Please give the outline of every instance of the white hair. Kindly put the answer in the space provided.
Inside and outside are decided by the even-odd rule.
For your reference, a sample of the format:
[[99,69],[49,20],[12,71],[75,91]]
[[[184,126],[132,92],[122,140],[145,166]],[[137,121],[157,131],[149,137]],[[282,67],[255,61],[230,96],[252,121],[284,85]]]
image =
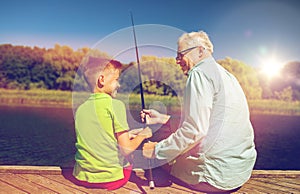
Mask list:
[[208,36],[206,32],[202,31],[198,31],[200,32],[196,32],[184,33],[178,40],[178,46],[179,44],[179,43],[183,43],[183,42],[189,46],[190,47],[197,46],[201,46],[203,47],[211,53],[213,53],[213,45]]

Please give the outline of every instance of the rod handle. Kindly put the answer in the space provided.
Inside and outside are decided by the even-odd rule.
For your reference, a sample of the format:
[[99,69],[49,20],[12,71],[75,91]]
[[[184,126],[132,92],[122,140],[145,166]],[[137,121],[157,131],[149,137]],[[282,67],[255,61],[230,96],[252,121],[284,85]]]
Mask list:
[[154,189],[155,187],[154,181],[152,179],[151,181],[150,179],[149,184],[150,189]]

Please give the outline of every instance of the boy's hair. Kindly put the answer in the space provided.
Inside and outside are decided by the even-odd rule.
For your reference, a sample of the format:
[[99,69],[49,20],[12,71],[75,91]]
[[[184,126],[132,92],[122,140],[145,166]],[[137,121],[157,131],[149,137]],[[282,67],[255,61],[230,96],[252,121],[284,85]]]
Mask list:
[[88,84],[91,91],[93,91],[98,81],[99,75],[100,77],[101,72],[108,71],[116,70],[120,70],[122,69],[122,65],[119,61],[113,60],[107,58],[95,57],[89,56],[87,61],[83,66],[82,70],[84,77]]

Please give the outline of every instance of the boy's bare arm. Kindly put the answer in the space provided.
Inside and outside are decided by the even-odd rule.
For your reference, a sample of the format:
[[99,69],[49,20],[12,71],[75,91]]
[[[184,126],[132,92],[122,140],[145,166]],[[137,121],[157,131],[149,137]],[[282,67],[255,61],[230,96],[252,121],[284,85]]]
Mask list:
[[148,138],[152,137],[152,130],[148,127],[147,127],[143,129],[139,129],[135,131],[137,133],[133,134],[129,134],[131,133],[127,131],[121,132],[116,134],[119,145],[121,150],[125,156],[129,155],[131,153],[138,148],[138,147],[142,142],[144,140]]
[[139,128],[135,129],[130,129],[128,132],[130,140],[131,139],[136,137],[143,129],[144,128]]

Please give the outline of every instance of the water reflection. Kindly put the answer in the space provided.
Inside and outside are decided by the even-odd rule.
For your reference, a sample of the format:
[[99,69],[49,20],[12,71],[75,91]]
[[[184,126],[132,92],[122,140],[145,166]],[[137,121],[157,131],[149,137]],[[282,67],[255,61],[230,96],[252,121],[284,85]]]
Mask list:
[[[0,143],[1,147],[0,154],[0,165],[55,165],[65,167],[73,167],[75,151],[75,141],[74,122],[72,109],[56,108],[9,107],[0,107]],[[251,118],[255,131],[255,141],[258,153],[257,161],[254,169],[287,169],[300,170],[300,116],[282,116],[260,115],[252,115]]]

